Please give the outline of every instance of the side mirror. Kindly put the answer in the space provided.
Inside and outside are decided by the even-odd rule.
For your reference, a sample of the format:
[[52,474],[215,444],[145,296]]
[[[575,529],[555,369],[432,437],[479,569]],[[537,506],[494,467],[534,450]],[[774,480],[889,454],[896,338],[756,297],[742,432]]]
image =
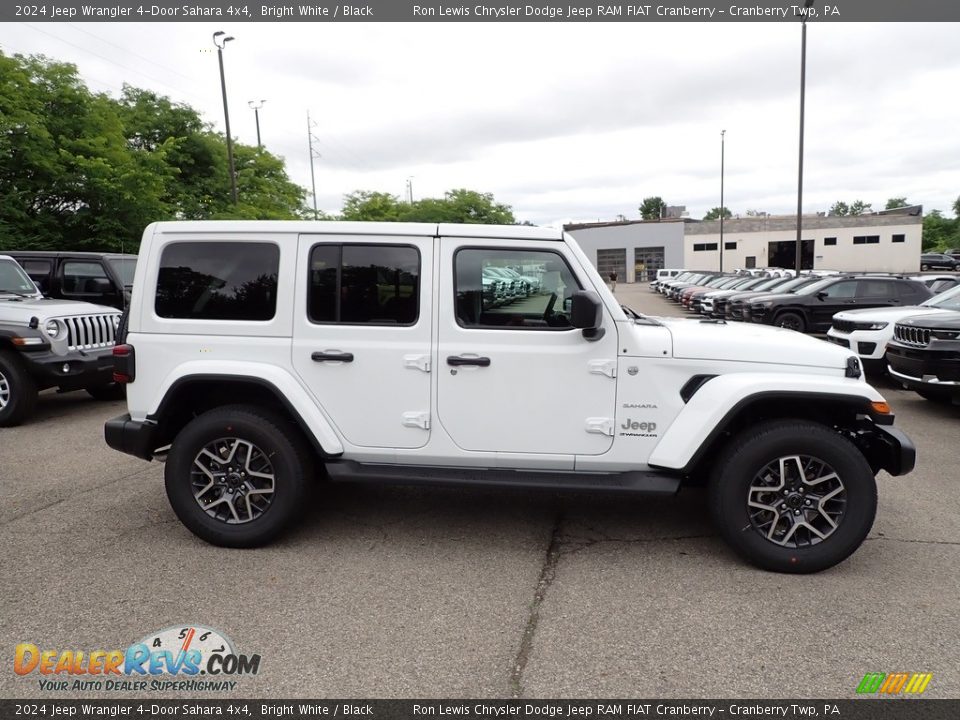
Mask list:
[[573,327],[582,329],[584,338],[591,342],[601,339],[606,331],[601,327],[602,321],[602,304],[598,296],[594,291],[575,291],[572,296],[570,322]]
[[828,297],[828,295],[826,291],[821,291],[817,293],[816,297],[821,301]]

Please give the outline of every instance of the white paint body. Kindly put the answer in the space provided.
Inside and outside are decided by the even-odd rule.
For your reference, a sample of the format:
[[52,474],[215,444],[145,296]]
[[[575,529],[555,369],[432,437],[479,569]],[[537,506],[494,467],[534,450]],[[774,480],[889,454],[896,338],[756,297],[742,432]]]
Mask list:
[[[762,326],[667,319],[633,321],[621,308],[585,254],[569,236],[552,229],[469,225],[308,222],[180,222],[152,224],[145,232],[136,273],[127,340],[136,350],[136,381],[128,386],[128,411],[135,422],[148,419],[177,380],[195,375],[255,377],[274,386],[300,415],[326,453],[366,463],[552,470],[618,471],[684,467],[727,411],[755,392],[811,392],[879,401],[883,398],[863,380],[844,377],[850,351],[789,331]],[[579,328],[559,329],[549,332],[461,327],[453,314],[453,253],[464,247],[549,249],[563,256],[583,289],[595,292],[602,302],[602,339],[590,343]],[[191,240],[273,242],[281,249],[276,315],[266,322],[171,320],[156,316],[153,303],[160,253],[167,242]],[[419,316],[411,326],[319,325],[310,323],[306,314],[309,252],[316,243],[346,241],[415,245],[420,252]],[[449,367],[447,356],[472,354],[491,358],[489,367]],[[679,390],[697,374],[717,375],[685,404]],[[331,350],[354,353],[355,362],[314,362],[311,353]]]

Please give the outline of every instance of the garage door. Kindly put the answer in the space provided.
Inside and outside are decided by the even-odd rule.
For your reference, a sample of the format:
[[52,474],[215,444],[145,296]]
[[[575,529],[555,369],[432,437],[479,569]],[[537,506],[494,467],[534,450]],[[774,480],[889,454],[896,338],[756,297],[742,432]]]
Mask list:
[[655,247],[635,248],[635,272],[636,282],[653,281],[656,277],[656,271],[664,267],[664,247]]
[[605,281],[608,280],[611,273],[616,273],[619,282],[626,282],[627,278],[626,271],[626,249],[597,249],[597,268],[601,276]]

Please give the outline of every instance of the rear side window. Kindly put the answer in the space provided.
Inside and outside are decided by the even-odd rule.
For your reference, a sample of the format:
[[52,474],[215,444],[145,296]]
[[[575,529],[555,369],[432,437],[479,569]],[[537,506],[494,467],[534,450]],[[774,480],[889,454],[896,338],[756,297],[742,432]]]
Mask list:
[[105,270],[99,262],[91,261],[68,261],[63,264],[62,275],[63,273],[62,286],[63,292],[69,294],[79,294],[100,293],[104,291],[104,281],[110,282]]
[[155,313],[162,318],[187,319],[265,321],[275,316],[280,252],[278,246],[268,243],[226,242],[183,242],[166,245],[160,258],[155,305]]
[[869,298],[893,298],[897,297],[894,283],[882,280],[867,280],[860,283],[860,297]]
[[392,325],[414,325],[419,315],[419,292],[420,254],[416,247],[395,245],[321,244],[311,249],[308,300],[308,314],[311,321],[321,323]]

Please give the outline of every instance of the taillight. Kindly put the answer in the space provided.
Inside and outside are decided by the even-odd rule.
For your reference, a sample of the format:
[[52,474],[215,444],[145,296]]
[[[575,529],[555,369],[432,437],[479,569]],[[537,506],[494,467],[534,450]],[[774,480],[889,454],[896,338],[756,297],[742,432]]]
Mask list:
[[134,346],[127,344],[115,345],[112,351],[114,371],[113,372],[113,381],[122,384],[128,384],[134,382],[135,378],[135,357]]

